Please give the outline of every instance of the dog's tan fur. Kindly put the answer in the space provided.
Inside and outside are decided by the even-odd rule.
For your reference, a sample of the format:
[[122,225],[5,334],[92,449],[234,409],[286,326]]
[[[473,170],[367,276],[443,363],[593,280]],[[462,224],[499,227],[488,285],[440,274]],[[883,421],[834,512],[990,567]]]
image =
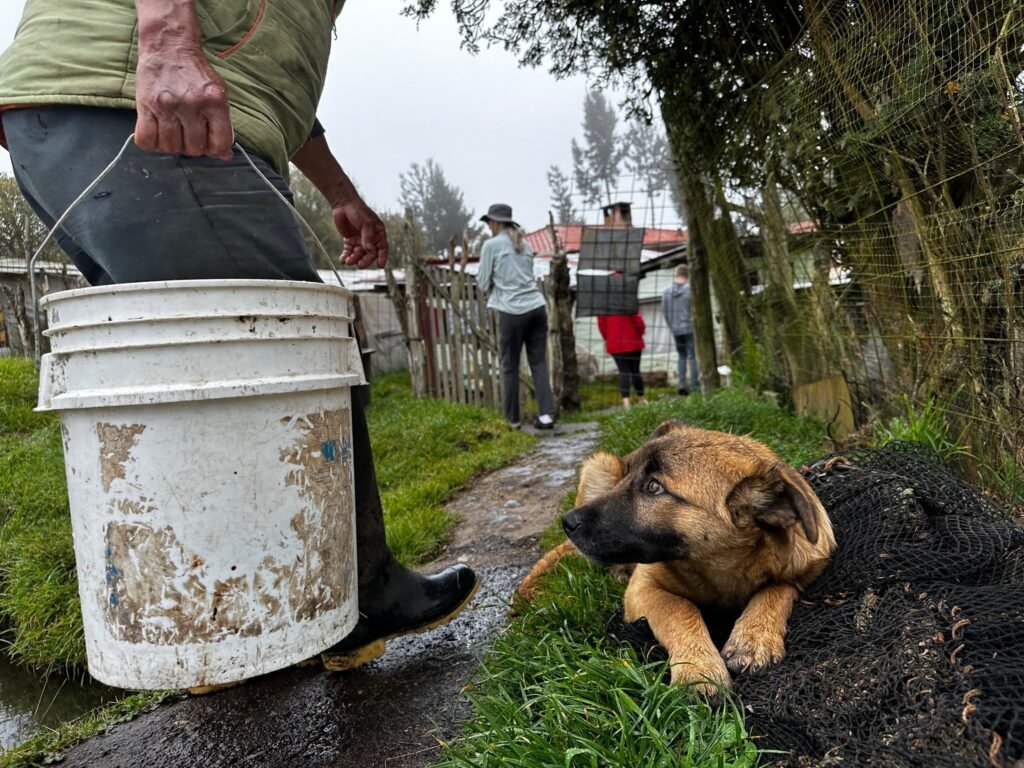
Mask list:
[[[578,524],[569,534],[583,554],[605,562],[621,562],[623,537],[641,550],[647,561],[636,564],[625,593],[625,617],[628,622],[646,618],[656,638],[669,652],[673,683],[695,683],[704,694],[715,695],[717,686],[730,687],[730,673],[755,672],[782,660],[788,620],[799,593],[822,572],[836,544],[828,516],[808,483],[766,446],[750,438],[699,429],[676,422],[666,422],[638,450],[623,458],[600,452],[586,461],[582,468],[576,509],[566,515],[566,525]],[[721,653],[714,646],[699,607],[735,608],[740,614]],[[548,554],[525,580],[520,592],[531,593],[541,573],[574,549],[568,541]],[[660,560],[656,552],[676,546],[682,549]]]

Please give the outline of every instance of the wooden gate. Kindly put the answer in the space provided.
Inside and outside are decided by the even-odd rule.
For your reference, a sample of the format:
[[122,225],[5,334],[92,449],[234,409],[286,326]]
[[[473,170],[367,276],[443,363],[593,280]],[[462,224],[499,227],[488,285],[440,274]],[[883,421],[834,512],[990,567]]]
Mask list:
[[457,266],[451,258],[448,264],[424,264],[417,267],[420,279],[419,324],[424,343],[427,394],[453,402],[477,405],[500,410],[502,399],[501,370],[496,313],[486,309],[486,297],[479,288],[474,277],[464,272],[465,262]]

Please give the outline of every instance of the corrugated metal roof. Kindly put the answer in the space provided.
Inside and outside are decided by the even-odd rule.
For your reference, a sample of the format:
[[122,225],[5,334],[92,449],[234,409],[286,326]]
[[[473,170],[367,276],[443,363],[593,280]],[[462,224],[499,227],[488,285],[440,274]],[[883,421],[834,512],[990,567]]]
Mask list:
[[[66,262],[44,261],[37,261],[35,265],[35,271],[37,275],[41,273],[60,275],[67,275],[71,277],[81,277],[80,271],[72,264]],[[0,259],[0,274],[15,274],[28,275],[27,263],[23,260],[13,260]]]

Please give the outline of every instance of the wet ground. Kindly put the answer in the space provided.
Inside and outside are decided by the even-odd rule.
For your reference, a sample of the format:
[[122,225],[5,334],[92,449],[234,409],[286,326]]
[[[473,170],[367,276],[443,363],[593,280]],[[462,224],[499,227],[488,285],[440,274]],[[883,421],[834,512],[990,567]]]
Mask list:
[[71,680],[59,675],[40,677],[34,672],[11,664],[4,656],[0,655],[0,750],[22,742],[39,732],[80,716],[114,698],[118,692],[96,683],[87,683]]
[[557,515],[559,501],[572,486],[581,460],[593,450],[597,430],[594,424],[559,425],[553,433],[542,433],[536,450],[503,469],[479,477],[447,505],[462,517],[444,557],[427,568],[431,570],[459,561],[472,565],[482,577],[482,586],[470,607],[449,625],[428,633],[392,641],[384,658],[351,673],[331,674],[316,668],[282,670],[210,696],[186,698],[142,716],[72,750],[61,764],[70,768],[201,768],[227,766],[258,766],[262,768],[416,768],[434,763],[441,753],[437,741],[453,738],[470,712],[463,693],[492,637],[507,623],[507,600],[539,554],[538,538]]

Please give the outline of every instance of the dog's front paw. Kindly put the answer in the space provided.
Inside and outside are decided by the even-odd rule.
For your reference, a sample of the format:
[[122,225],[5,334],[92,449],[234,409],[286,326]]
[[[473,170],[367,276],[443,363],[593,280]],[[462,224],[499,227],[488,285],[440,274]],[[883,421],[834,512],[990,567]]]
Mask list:
[[723,648],[721,655],[724,660],[729,671],[734,674],[757,673],[771,666],[781,662],[785,654],[784,641],[780,638],[765,634],[755,637],[748,637],[741,633],[734,632]]
[[693,685],[694,690],[702,696],[712,702],[716,702],[720,699],[722,690],[729,690],[731,686],[731,678],[728,670],[720,657],[709,655],[705,658],[680,657],[672,656],[670,660],[671,674],[671,684],[676,685]]

